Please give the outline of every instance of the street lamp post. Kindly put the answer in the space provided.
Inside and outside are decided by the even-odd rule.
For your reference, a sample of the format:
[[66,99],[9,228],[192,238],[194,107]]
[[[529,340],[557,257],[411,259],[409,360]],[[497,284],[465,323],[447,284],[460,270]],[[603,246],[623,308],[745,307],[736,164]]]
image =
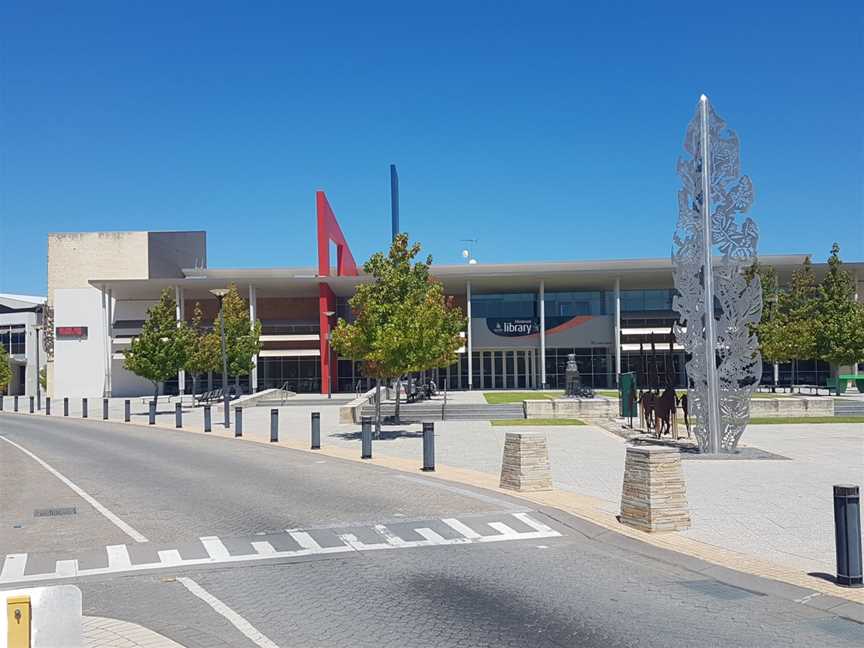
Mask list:
[[209,290],[218,299],[219,309],[222,359],[223,367],[222,380],[224,420],[224,427],[230,428],[229,393],[227,385],[228,376],[227,367],[227,358],[224,325],[224,310],[223,306],[224,298],[228,293],[228,289],[219,288]]

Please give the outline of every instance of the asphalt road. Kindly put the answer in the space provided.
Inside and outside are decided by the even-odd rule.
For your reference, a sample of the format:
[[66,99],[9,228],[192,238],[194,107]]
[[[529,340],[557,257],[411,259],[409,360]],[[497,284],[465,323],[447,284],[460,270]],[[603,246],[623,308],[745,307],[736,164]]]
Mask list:
[[[83,589],[85,614],[120,618],[145,625],[189,648],[231,646],[331,647],[570,646],[864,646],[864,626],[792,600],[787,588],[737,586],[715,579],[697,561],[644,551],[636,544],[555,511],[528,510],[521,500],[372,466],[253,443],[180,432],[94,422],[52,420],[0,414],[0,436],[16,443],[0,442],[0,556],[27,553],[26,564],[7,562],[5,588],[11,573],[39,584],[70,582]],[[49,465],[148,542],[136,541],[26,451]],[[247,634],[189,588],[206,591],[244,621]],[[71,509],[75,514],[33,517],[37,509]]]

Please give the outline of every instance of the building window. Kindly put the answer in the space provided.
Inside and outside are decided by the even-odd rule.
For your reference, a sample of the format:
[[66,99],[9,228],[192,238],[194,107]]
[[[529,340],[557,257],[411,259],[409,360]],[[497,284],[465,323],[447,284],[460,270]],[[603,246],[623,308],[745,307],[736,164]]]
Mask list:
[[621,290],[621,309],[623,313],[632,312],[645,312],[668,311],[672,311],[672,299],[675,292],[674,289],[646,289],[642,290]]
[[270,388],[282,388],[299,393],[319,393],[321,388],[319,356],[291,356],[287,357],[258,357],[258,389],[262,390]]
[[583,315],[608,315],[608,299],[604,291],[572,291],[570,292],[547,292],[544,297],[545,305],[545,316],[550,317],[576,316]]
[[566,389],[566,367],[569,354],[574,354],[579,371],[582,384],[596,389],[601,388],[611,388],[614,383],[614,378],[611,373],[609,357],[612,349],[608,347],[595,347],[591,348],[546,348],[546,379],[548,387],[552,389]]
[[0,342],[6,350],[9,355],[24,355],[26,352],[26,334],[24,328],[0,327]]
[[525,293],[499,293],[473,294],[471,302],[472,318],[533,318],[538,316],[537,303],[537,294],[532,292]]

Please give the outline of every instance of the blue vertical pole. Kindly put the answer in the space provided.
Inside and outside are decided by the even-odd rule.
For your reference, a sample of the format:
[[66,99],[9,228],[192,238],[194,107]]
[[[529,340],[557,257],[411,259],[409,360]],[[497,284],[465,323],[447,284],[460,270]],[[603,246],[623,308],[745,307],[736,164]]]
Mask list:
[[390,164],[391,196],[391,210],[392,232],[393,241],[400,230],[399,217],[399,184],[398,175],[395,164]]

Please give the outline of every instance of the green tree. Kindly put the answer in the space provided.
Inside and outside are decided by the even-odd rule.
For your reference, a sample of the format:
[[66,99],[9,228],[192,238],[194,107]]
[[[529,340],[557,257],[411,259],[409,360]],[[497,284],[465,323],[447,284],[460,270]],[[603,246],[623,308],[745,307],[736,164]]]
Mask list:
[[[261,351],[261,323],[257,319],[253,325],[250,319],[248,302],[239,295],[236,285],[230,284],[228,288],[229,292],[224,296],[222,306],[223,310],[228,368],[228,374],[239,378],[250,373],[254,365],[254,357]],[[220,346],[218,365],[221,369],[221,325],[218,315],[214,323],[214,334],[216,341]]]
[[855,288],[852,276],[842,267],[839,244],[834,243],[828,262],[828,271],[819,286],[817,304],[818,315],[815,330],[815,347],[819,358],[830,363],[833,371],[840,365],[854,365],[864,359],[864,305],[857,303],[855,299]]
[[159,384],[177,375],[179,371],[185,367],[193,344],[193,334],[185,322],[176,322],[176,305],[172,290],[166,288],[161,295],[160,301],[149,309],[141,333],[131,341],[130,347],[124,351],[124,365],[126,369],[152,382],[154,386],[154,401],[158,400]]
[[[380,431],[380,382],[385,379],[401,379],[404,374],[452,364],[462,343],[460,333],[465,329],[465,319],[450,299],[445,298],[441,284],[430,276],[431,255],[423,262],[414,261],[421,249],[419,242],[409,246],[407,234],[400,234],[394,239],[388,254],[376,253],[364,265],[364,270],[374,281],[360,285],[349,303],[356,317],[351,324],[340,318],[331,336],[331,345],[336,352],[345,357],[363,361],[365,375],[375,378],[379,392],[376,429]],[[398,417],[399,395],[398,388],[396,404]]]
[[204,314],[201,304],[196,302],[189,327],[191,332],[191,348],[184,369],[191,374],[193,383],[193,395],[198,392],[198,378],[200,374],[221,370],[221,349],[219,336],[212,330],[208,330],[204,325]]
[[47,367],[42,367],[39,371],[38,379],[40,385],[43,390],[47,391]]
[[12,378],[12,370],[9,361],[9,357],[4,345],[0,344],[0,393],[4,393]]

